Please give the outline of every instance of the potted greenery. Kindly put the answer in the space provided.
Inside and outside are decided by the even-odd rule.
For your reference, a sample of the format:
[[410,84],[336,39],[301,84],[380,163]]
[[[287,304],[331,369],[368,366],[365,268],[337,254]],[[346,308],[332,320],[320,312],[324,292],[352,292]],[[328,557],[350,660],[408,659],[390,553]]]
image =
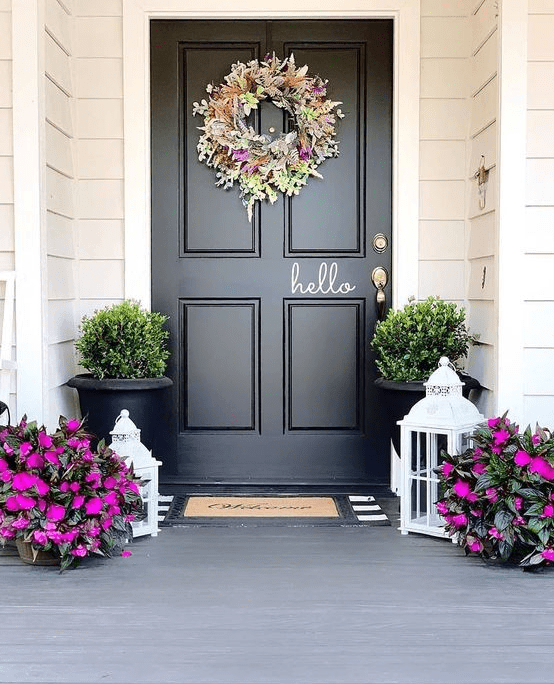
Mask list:
[[68,386],[77,389],[82,415],[87,417],[89,430],[99,437],[107,439],[117,417],[123,408],[128,409],[134,421],[141,430],[141,439],[148,448],[156,450],[156,436],[163,427],[165,391],[173,382],[163,375],[169,354],[165,343],[169,334],[163,327],[167,317],[159,313],[145,310],[135,301],[124,301],[95,312],[91,317],[84,316],[81,323],[81,335],[75,344],[80,356],[80,364],[90,372],[76,375],[67,382]]
[[[139,492],[139,480],[127,466],[124,460],[101,442],[97,452],[91,448],[91,435],[85,432],[81,420],[60,418],[58,430],[52,434],[24,417],[17,426],[0,427],[0,543],[15,542],[23,562],[48,565],[61,565],[61,570],[79,563],[82,558],[91,554],[109,556],[123,544],[125,537],[132,537],[130,521],[141,512],[142,504]],[[120,555],[132,555],[127,550]]]
[[444,518],[446,529],[468,553],[479,553],[483,558],[514,562],[525,568],[554,563],[554,435],[548,430],[537,427],[533,433],[529,427],[523,432],[505,416],[491,418],[486,425],[480,426],[472,437],[473,447],[460,455],[443,454],[444,462],[436,469],[441,481],[443,496],[437,503],[437,509]]
[[469,346],[477,340],[468,331],[465,324],[465,309],[436,297],[430,297],[423,301],[417,302],[412,299],[402,310],[389,310],[385,319],[378,323],[371,344],[377,368],[381,375],[374,383],[382,390],[392,424],[390,430],[395,448],[399,454],[399,430],[395,427],[396,421],[402,419],[416,402],[425,395],[424,383],[438,366],[441,357],[446,356],[456,366],[464,384],[463,391],[467,399],[471,390],[480,388],[479,382],[459,370],[459,361],[467,356]]

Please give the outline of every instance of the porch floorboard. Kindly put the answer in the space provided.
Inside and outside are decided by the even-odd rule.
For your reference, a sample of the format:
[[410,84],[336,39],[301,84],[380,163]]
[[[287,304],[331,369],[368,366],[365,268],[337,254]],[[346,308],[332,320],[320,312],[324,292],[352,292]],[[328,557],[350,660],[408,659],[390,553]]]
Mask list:
[[[479,558],[465,558],[463,552],[449,541],[414,535],[400,536],[394,519],[392,527],[178,527],[162,529],[158,537],[135,540],[130,558],[86,559],[79,568],[60,574],[56,569],[24,566],[9,548],[0,553],[0,633],[2,645],[0,683],[117,684],[475,684],[553,682],[554,663],[554,569],[531,575],[516,568],[485,564]],[[395,501],[379,500],[394,515]]]

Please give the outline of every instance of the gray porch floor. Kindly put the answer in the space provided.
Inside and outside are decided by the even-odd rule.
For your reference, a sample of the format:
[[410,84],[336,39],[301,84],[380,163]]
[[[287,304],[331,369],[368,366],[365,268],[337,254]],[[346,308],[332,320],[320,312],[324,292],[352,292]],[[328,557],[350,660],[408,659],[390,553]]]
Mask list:
[[25,682],[159,684],[264,684],[515,683],[554,682],[554,570],[533,574],[513,568],[488,565],[475,558],[466,559],[462,551],[448,541],[418,536],[401,536],[395,526],[371,528],[303,527],[190,527],[163,529],[157,538],[142,538],[131,545],[132,558],[88,559],[79,568],[60,575],[55,568],[28,567],[6,551],[0,553],[0,682],[13,684]]

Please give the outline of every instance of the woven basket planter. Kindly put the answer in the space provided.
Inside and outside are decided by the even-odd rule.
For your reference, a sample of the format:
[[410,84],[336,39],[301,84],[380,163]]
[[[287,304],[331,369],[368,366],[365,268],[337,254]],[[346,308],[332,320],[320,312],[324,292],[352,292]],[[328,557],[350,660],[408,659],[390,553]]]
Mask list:
[[26,542],[19,539],[16,542],[16,546],[20,557],[23,562],[31,565],[50,566],[60,565],[60,558],[47,551],[37,550],[33,549],[31,542]]

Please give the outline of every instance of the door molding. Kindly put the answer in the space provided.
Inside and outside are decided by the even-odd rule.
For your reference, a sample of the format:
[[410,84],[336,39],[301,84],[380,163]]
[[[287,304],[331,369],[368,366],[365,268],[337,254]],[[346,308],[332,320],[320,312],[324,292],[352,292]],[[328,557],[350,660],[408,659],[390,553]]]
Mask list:
[[139,299],[148,309],[151,304],[150,120],[149,63],[150,58],[149,25],[150,19],[220,19],[245,18],[352,19],[389,18],[394,20],[394,84],[392,184],[393,190],[392,224],[393,244],[393,306],[400,306],[418,292],[419,147],[420,4],[412,0],[346,0],[339,10],[331,8],[333,3],[327,0],[281,0],[278,12],[261,0],[246,0],[241,11],[225,9],[225,0],[205,0],[202,10],[192,8],[187,0],[123,0],[123,31],[125,219],[125,297]]

